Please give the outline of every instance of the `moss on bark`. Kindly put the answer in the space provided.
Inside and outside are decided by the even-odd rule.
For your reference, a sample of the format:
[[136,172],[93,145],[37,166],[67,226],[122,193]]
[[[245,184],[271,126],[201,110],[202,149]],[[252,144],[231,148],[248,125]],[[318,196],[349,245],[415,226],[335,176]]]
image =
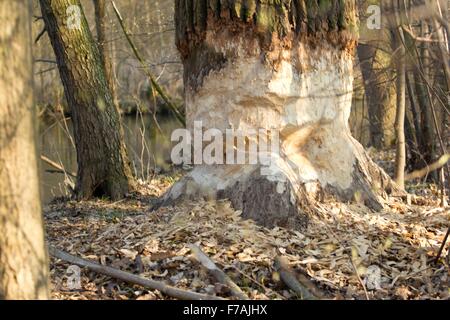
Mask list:
[[331,45],[343,50],[353,50],[356,44],[357,32],[357,21],[354,1],[334,0],[202,0],[195,1],[175,0],[176,43],[185,65],[185,84],[194,89],[202,84],[203,77],[206,71],[221,69],[227,61],[232,60],[237,53],[237,49],[232,47],[239,43],[240,39],[244,39],[244,50],[250,55],[263,53],[266,61],[275,66],[279,60],[283,49],[291,49],[302,43],[316,47],[324,44]]
[[[187,56],[191,48],[203,40],[207,31],[214,31],[219,29],[228,28],[232,31],[242,31],[250,28],[261,41],[265,49],[269,49],[270,43],[265,42],[266,39],[272,39],[274,35],[281,40],[287,37],[303,40],[310,39],[315,40],[326,37],[339,37],[339,41],[333,41],[333,43],[345,46],[351,45],[357,33],[357,21],[354,1],[342,0],[237,0],[233,1],[225,0],[203,0],[195,1],[175,0],[175,13],[177,44],[183,56]],[[348,35],[344,37],[338,36],[344,33]],[[336,32],[330,35],[330,31]]]
[[[120,199],[135,188],[135,181],[132,175],[128,157],[123,137],[123,131],[118,110],[115,106],[102,61],[101,55],[92,35],[79,0],[40,0],[41,9],[47,31],[57,59],[58,67],[73,121],[78,167],[76,191],[77,198],[86,199],[96,196],[107,196],[113,199]],[[80,25],[76,28],[67,28],[67,9],[74,4],[80,9]]]

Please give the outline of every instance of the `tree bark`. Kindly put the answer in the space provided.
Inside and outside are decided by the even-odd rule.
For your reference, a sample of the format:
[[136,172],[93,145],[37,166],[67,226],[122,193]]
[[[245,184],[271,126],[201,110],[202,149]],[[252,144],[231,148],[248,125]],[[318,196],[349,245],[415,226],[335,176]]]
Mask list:
[[[123,197],[135,187],[123,138],[123,132],[118,111],[115,105],[108,85],[99,50],[94,41],[85,17],[79,0],[40,0],[41,8],[45,23],[57,60],[58,66],[73,120],[78,166],[76,193],[78,199],[86,199],[95,196],[107,196],[113,199],[119,199]],[[73,21],[67,12],[77,15]],[[76,23],[79,19],[79,25],[69,27],[69,23]]]
[[395,178],[396,183],[404,190],[404,178],[406,163],[406,153],[405,130],[406,99],[406,80],[405,57],[405,50],[402,43],[398,41],[399,46],[396,71],[397,69],[397,108],[395,122],[396,137],[397,139],[396,145]]
[[23,0],[0,1],[0,231],[0,299],[45,299],[49,298],[48,281],[48,260],[45,243],[40,200],[36,143],[36,116],[33,98],[33,72],[31,50],[31,1]]
[[[280,134],[280,158],[270,151],[273,162],[267,167],[257,164],[198,165],[165,195],[163,203],[167,204],[180,199],[205,196],[230,199],[234,207],[241,210],[244,218],[252,218],[265,226],[305,227],[307,220],[307,213],[315,202],[338,198],[343,201],[358,200],[375,209],[383,208],[385,190],[391,190],[395,187],[385,173],[372,162],[358,142],[351,137],[348,122],[350,112],[353,80],[353,53],[357,42],[355,6],[354,1],[268,1],[253,0],[243,1],[186,1],[177,0],[175,4],[176,42],[184,64],[185,101],[188,127],[192,131],[196,121],[202,121],[203,130],[215,128],[224,134],[226,129],[240,130],[245,135],[251,131],[262,129]],[[226,149],[236,147],[234,142],[225,143]]]
[[[428,43],[422,43],[421,48],[418,52],[417,59],[414,63],[420,64],[424,67],[414,69],[414,79],[417,96],[419,102],[421,130],[423,138],[423,143],[420,147],[420,151],[424,160],[427,165],[431,163],[435,160],[436,148],[436,135],[433,126],[431,107],[431,102],[427,93],[427,86],[426,82],[429,78],[428,66],[430,62]],[[421,37],[427,37],[428,26],[423,20],[421,23]],[[434,178],[437,181],[435,174],[431,174]]]
[[116,101],[115,96],[115,87],[112,69],[112,64],[109,47],[107,41],[107,24],[106,20],[107,16],[107,8],[105,0],[93,0],[94,4],[95,14],[96,29],[97,35],[97,41],[103,64],[105,71],[106,78],[113,97],[113,101]]
[[391,78],[393,78],[390,71],[390,60],[386,55],[370,44],[359,44],[357,50],[361,71],[363,78],[365,93],[368,104],[368,112],[370,124],[370,141],[371,145],[378,149],[392,146],[395,140],[394,124],[395,120],[395,86],[392,85]]

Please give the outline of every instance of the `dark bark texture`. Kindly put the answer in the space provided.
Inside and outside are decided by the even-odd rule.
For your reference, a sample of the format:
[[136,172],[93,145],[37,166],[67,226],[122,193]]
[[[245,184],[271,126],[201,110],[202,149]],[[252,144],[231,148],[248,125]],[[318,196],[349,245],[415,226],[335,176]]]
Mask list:
[[357,50],[361,71],[364,83],[364,88],[368,106],[368,113],[370,124],[370,144],[376,148],[391,147],[395,139],[393,124],[393,118],[392,114],[395,114],[395,87],[392,83],[393,76],[389,70],[389,65],[387,60],[384,66],[382,62],[381,66],[386,68],[383,70],[376,70],[376,64],[377,50],[375,46],[364,44],[359,44]]
[[224,0],[211,0],[193,1],[175,0],[176,44],[181,54],[185,68],[185,84],[195,89],[201,85],[204,76],[212,70],[220,70],[232,56],[219,52],[208,46],[205,42],[208,31],[217,35],[217,42],[223,38],[234,38],[240,34],[245,35],[249,42],[249,54],[254,54],[254,48],[251,40],[255,40],[261,51],[265,53],[264,59],[269,63],[275,65],[279,58],[280,49],[288,49],[296,46],[300,42],[315,46],[325,42],[351,51],[355,47],[357,36],[357,21],[355,7],[355,1],[341,0],[238,0],[234,1]]
[[103,64],[105,71],[106,78],[108,83],[114,100],[115,93],[115,89],[110,52],[107,41],[107,8],[105,0],[93,0],[94,4],[95,12],[95,17],[97,37],[97,41]]
[[[113,199],[118,199],[123,197],[135,187],[123,138],[123,130],[121,126],[119,113],[113,101],[112,95],[107,82],[100,53],[91,33],[85,17],[79,0],[40,0],[41,8],[45,23],[56,57],[68,104],[72,115],[77,153],[78,167],[76,194],[79,199],[85,199],[95,196],[107,196]],[[74,11],[70,10],[69,6],[76,6]],[[79,18],[79,26],[75,25]]]

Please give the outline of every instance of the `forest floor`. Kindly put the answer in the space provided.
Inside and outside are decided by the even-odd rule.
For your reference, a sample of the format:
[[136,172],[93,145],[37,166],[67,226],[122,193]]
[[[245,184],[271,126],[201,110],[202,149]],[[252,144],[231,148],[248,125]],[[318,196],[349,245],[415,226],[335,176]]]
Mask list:
[[[230,298],[229,289],[216,281],[191,257],[189,244],[196,244],[252,299],[298,299],[297,295],[284,286],[274,265],[275,256],[285,256],[296,273],[309,279],[322,298],[331,299],[450,299],[450,269],[446,249],[438,265],[432,262],[441,244],[450,221],[449,211],[439,207],[438,193],[433,185],[409,185],[409,191],[413,194],[411,205],[393,199],[385,210],[376,213],[356,204],[326,203],[310,218],[308,228],[303,232],[279,228],[269,229],[258,226],[252,221],[242,219],[239,212],[232,209],[227,201],[212,202],[198,201],[152,210],[152,204],[174,182],[173,178],[160,176],[143,185],[140,194],[118,202],[102,200],[84,202],[56,201],[45,208],[46,231],[49,244],[80,257],[187,290]],[[57,299],[132,299],[149,300],[170,298],[158,291],[148,290],[86,270],[81,271],[81,289],[71,290],[68,286],[68,263],[51,257],[52,298]],[[378,155],[378,162],[389,172],[390,161],[382,162],[388,155]]]

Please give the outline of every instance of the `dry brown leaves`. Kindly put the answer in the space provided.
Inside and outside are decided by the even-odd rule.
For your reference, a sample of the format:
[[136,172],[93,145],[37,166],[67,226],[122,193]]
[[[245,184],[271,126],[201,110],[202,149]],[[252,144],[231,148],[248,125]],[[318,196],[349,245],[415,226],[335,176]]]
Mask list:
[[[329,299],[365,299],[364,286],[370,299],[449,299],[449,268],[444,264],[430,265],[431,258],[436,254],[449,222],[449,214],[440,208],[411,206],[393,202],[389,209],[375,214],[364,207],[336,203],[324,205],[310,221],[308,229],[304,232],[275,228],[271,230],[257,226],[253,221],[245,220],[226,201],[185,203],[178,206],[151,211],[148,196],[115,203],[102,201],[79,203],[70,202],[51,205],[45,211],[48,241],[58,248],[88,259],[189,290],[229,297],[228,289],[214,281],[190,256],[187,244],[196,243],[253,299],[296,299],[295,295],[281,284],[273,266],[275,256],[281,254],[287,257],[294,269],[309,277]],[[67,289],[67,263],[51,260],[51,271],[54,299],[168,299],[157,291],[148,291],[140,287],[128,285],[86,270],[82,271],[82,289],[75,291]],[[154,195],[160,194],[168,185],[153,181]]]

